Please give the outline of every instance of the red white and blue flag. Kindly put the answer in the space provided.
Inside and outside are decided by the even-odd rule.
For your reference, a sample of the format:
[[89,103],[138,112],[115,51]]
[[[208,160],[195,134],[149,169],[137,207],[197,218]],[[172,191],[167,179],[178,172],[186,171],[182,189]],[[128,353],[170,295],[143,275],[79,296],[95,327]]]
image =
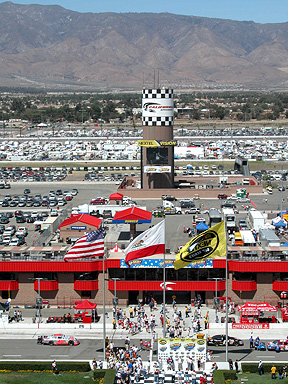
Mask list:
[[123,251],[126,257],[125,259],[125,263],[130,266],[129,262],[135,259],[141,258],[158,254],[165,254],[165,220],[162,221],[142,233],[134,239],[124,251]]
[[79,238],[69,251],[68,251],[64,257],[64,261],[75,259],[83,258],[98,257],[104,257],[104,241],[105,233],[103,229],[99,229],[91,232]]

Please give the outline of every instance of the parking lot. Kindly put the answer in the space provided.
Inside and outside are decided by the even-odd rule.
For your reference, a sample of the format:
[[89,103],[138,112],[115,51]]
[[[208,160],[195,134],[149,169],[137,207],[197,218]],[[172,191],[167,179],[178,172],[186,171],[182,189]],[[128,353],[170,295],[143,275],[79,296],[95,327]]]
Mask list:
[[[16,195],[19,197],[19,203],[24,195],[24,189],[30,189],[30,193],[26,195],[34,198],[41,195],[41,200],[43,203],[43,197],[52,195],[52,201],[54,201],[52,190],[54,191],[57,201],[62,201],[64,191],[72,192],[76,187],[78,194],[73,196],[71,200],[65,200],[67,204],[52,206],[42,206],[42,202],[39,206],[25,206],[5,207],[1,206],[1,217],[6,217],[8,212],[13,215],[5,225],[5,229],[10,225],[14,225],[16,230],[20,227],[26,227],[28,234],[25,238],[25,243],[27,246],[42,245],[41,230],[35,230],[35,222],[44,221],[53,211],[58,214],[59,220],[63,220],[71,214],[72,208],[82,204],[87,203],[99,196],[109,197],[111,193],[115,192],[117,187],[115,183],[107,182],[86,182],[78,181],[70,182],[66,180],[56,184],[48,182],[11,182],[11,189],[2,189],[0,195],[0,201],[4,201],[5,195],[9,193],[11,197],[11,201],[17,201]],[[199,213],[194,214],[195,210],[190,210],[191,214],[185,214],[187,207],[181,209],[182,214],[170,215],[166,215],[166,247],[175,252],[179,245],[185,244],[188,240],[188,235],[184,232],[184,228],[191,227],[192,223],[196,219],[205,219],[207,224],[208,217],[207,213],[210,208],[214,207],[220,209],[223,200],[219,199],[202,199],[194,201],[195,207]],[[274,190],[273,195],[260,195],[250,196],[253,202],[258,209],[268,212],[276,212],[280,207],[281,203],[281,192]],[[145,207],[151,211],[163,203],[161,199],[148,199],[142,200],[136,199],[137,204]],[[239,212],[237,216],[238,220],[247,218],[247,212],[244,208],[246,204],[237,202],[236,205]],[[117,232],[125,227],[113,224],[108,225],[110,233]],[[24,222],[16,222],[15,211],[23,211]],[[138,225],[137,230],[141,231],[147,229],[149,225]],[[284,197],[283,207],[286,211],[287,197],[282,193]],[[181,208],[180,202],[175,200],[174,205]],[[152,218],[152,223],[155,223],[162,218]],[[58,189],[63,193],[56,195]],[[46,241],[50,241],[53,235]]]

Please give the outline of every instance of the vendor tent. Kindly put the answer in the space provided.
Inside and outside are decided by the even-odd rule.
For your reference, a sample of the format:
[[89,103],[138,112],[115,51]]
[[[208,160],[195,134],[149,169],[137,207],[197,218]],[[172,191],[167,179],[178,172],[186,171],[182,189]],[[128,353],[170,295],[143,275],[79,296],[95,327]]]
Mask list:
[[120,252],[120,250],[118,244],[116,243],[114,247],[111,251],[112,252]]
[[110,202],[111,202],[115,201],[117,205],[118,205],[123,202],[123,194],[119,193],[114,193],[110,195],[109,198]]
[[271,305],[266,302],[262,303],[252,303],[248,302],[241,306],[237,306],[238,311],[249,310],[257,310],[263,312],[277,312],[277,308],[276,307]]
[[275,228],[282,228],[287,226],[287,222],[282,221],[278,221],[278,222],[274,224]]
[[94,309],[95,309],[97,305],[96,303],[92,303],[87,300],[84,300],[84,301],[76,305],[75,309],[77,310]]
[[203,222],[199,223],[197,226],[196,224],[196,228],[197,232],[201,232],[205,231],[209,229],[209,227],[206,223]]

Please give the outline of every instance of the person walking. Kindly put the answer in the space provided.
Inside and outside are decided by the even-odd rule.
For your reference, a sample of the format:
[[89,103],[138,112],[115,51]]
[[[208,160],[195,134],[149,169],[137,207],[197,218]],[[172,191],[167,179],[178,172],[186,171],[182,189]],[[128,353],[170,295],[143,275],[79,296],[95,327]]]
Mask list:
[[277,369],[275,365],[273,363],[273,366],[271,368],[271,379],[276,379],[276,373]]
[[254,342],[252,334],[249,340],[250,344],[250,349],[254,348]]

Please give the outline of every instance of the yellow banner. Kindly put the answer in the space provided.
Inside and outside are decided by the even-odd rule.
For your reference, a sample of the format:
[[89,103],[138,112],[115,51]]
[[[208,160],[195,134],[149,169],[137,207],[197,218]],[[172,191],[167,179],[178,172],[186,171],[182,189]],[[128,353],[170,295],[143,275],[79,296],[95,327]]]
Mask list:
[[225,222],[223,221],[214,226],[193,238],[186,244],[182,247],[180,251],[176,256],[174,264],[174,269],[177,270],[183,268],[191,263],[209,258],[226,257],[226,243]]
[[138,140],[137,142],[137,146],[150,147],[170,146],[175,146],[177,145],[177,141],[172,140],[168,141],[160,140]]
[[138,140],[137,142],[137,146],[150,147],[160,147],[160,143],[155,140]]

